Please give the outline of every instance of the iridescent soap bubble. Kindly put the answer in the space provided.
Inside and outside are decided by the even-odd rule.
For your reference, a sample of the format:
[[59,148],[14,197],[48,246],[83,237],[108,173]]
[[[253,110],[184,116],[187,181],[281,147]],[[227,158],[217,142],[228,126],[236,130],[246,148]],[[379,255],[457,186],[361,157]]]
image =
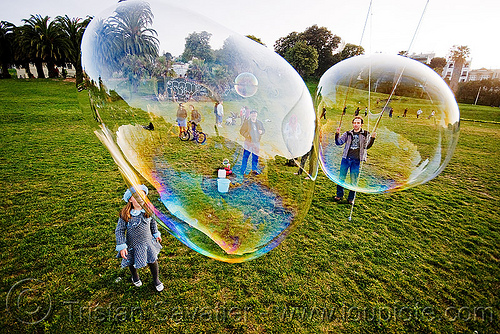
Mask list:
[[238,75],[235,80],[235,89],[238,94],[243,97],[249,97],[253,96],[257,92],[258,86],[258,82],[257,78],[251,73],[245,72]]
[[[452,93],[440,76],[426,65],[405,57],[393,55],[376,54],[374,55],[353,57],[336,64],[325,73],[320,80],[317,92],[317,113],[319,118],[326,110],[326,119],[320,119],[320,162],[323,170],[331,180],[349,189],[367,193],[379,193],[405,189],[429,181],[440,173],[451,159],[459,136],[459,109]],[[339,139],[344,132],[353,129],[352,121],[356,114],[364,119],[363,129],[377,135],[372,147],[366,150],[366,161],[361,164],[358,182],[351,182],[349,175],[344,179],[340,175],[341,160],[349,153],[344,151],[345,145],[337,145],[335,138],[336,129],[341,125]],[[354,138],[347,133],[346,138]]]
[[[149,195],[140,199],[144,205],[169,232],[191,248],[209,257],[228,262],[242,262],[262,255],[277,246],[304,217],[310,205],[317,169],[317,155],[312,154],[301,176],[293,175],[299,169],[286,167],[286,162],[308,153],[313,146],[315,135],[315,113],[311,97],[301,78],[286,61],[269,49],[229,30],[198,14],[164,2],[124,1],[96,16],[86,30],[82,43],[82,61],[87,80],[86,89],[79,93],[80,103],[95,133],[111,153],[128,186],[149,185]],[[252,75],[258,84],[243,92],[233,86],[243,72]],[[193,132],[191,120],[195,122],[197,130],[207,135],[204,142]],[[292,118],[296,129],[300,126],[300,132],[284,131]],[[180,132],[181,128],[191,133]]]

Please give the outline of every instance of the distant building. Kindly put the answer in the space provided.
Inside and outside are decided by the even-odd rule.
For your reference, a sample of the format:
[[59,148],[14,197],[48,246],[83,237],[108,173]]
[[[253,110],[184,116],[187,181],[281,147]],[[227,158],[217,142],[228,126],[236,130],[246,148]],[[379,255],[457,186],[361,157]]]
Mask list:
[[468,80],[466,81],[477,81],[491,79],[500,79],[500,69],[492,69],[480,68],[482,69],[477,69],[469,71]]
[[423,53],[417,54],[413,53],[409,58],[413,59],[425,64],[430,64],[430,61],[435,57],[435,53]]
[[[441,75],[443,79],[450,81],[451,79],[454,67],[454,61],[450,60],[448,60],[446,65],[443,69],[443,71]],[[468,60],[464,63],[459,80],[459,82],[465,82],[467,81],[470,70],[471,64],[471,62],[472,61]]]
[[173,69],[177,75],[181,77],[185,76],[189,67],[189,66],[192,62],[191,61],[187,63],[177,63],[172,65]]

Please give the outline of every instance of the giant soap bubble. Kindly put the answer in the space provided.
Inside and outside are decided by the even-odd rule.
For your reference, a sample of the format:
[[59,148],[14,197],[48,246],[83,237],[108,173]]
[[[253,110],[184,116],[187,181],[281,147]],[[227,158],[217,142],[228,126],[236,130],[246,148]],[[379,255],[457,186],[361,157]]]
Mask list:
[[[305,215],[310,204],[317,170],[317,155],[312,154],[301,176],[294,175],[298,168],[286,167],[285,161],[299,157],[311,151],[315,136],[315,112],[309,92],[300,77],[287,62],[268,48],[223,27],[198,14],[164,3],[137,1],[124,1],[95,17],[86,29],[82,44],[82,61],[87,81],[79,95],[82,108],[88,115],[94,131],[113,156],[128,186],[146,183],[151,190],[147,198],[141,198],[145,207],[153,212],[160,223],[187,246],[209,257],[228,262],[241,262],[263,255],[278,245]],[[198,132],[204,132],[206,140],[186,140],[199,139]]]
[[[411,59],[399,56],[376,54],[368,56],[358,56],[343,61],[333,66],[322,77],[317,90],[318,116],[326,109],[326,119],[320,119],[321,147],[320,160],[323,170],[331,180],[349,189],[367,193],[378,193],[405,189],[429,181],[441,172],[451,158],[457,142],[459,133],[459,110],[452,93],[440,76],[427,66]],[[353,129],[352,122],[356,114],[364,118],[363,129],[376,133],[376,138],[371,148],[366,151],[366,161],[362,163],[358,181],[351,182],[348,174],[344,180],[340,175],[341,160],[347,154],[344,150],[345,145],[337,145],[335,138],[336,130],[341,123],[340,136],[345,132]]]

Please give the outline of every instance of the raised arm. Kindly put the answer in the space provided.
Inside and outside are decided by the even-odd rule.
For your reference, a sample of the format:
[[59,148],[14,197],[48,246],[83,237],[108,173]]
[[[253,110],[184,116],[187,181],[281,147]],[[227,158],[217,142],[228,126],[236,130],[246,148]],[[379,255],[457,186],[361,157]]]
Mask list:
[[335,142],[337,146],[343,145],[346,141],[347,137],[347,132],[344,132],[341,136],[340,133],[340,128],[337,128],[335,135]]
[[370,139],[366,147],[366,149],[367,149],[371,148],[373,144],[376,137],[376,132],[375,132],[370,135]]

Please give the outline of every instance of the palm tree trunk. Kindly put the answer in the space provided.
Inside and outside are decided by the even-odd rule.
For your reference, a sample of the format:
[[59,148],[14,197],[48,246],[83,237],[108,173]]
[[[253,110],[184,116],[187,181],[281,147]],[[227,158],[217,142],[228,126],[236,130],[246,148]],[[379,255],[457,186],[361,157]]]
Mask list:
[[458,60],[454,62],[454,66],[451,79],[450,80],[450,88],[455,95],[458,89],[458,86],[462,71],[463,66],[465,62],[462,60]]
[[80,57],[78,57],[77,63],[72,65],[74,66],[76,73],[75,72],[76,84],[77,88],[79,84],[83,83],[83,71]]
[[22,64],[22,68],[24,68],[26,73],[27,77],[31,79],[32,78],[34,78],[34,76],[31,72],[30,69],[29,62],[26,62]]
[[58,72],[55,66],[54,62],[50,61],[45,65],[47,65],[48,73],[49,78],[57,78],[58,76]]
[[11,76],[8,70],[8,68],[7,63],[2,63],[2,73],[1,78],[7,79],[12,77]]
[[36,60],[35,62],[35,66],[37,70],[37,74],[38,78],[45,78],[45,76],[43,70],[43,65],[41,60]]

